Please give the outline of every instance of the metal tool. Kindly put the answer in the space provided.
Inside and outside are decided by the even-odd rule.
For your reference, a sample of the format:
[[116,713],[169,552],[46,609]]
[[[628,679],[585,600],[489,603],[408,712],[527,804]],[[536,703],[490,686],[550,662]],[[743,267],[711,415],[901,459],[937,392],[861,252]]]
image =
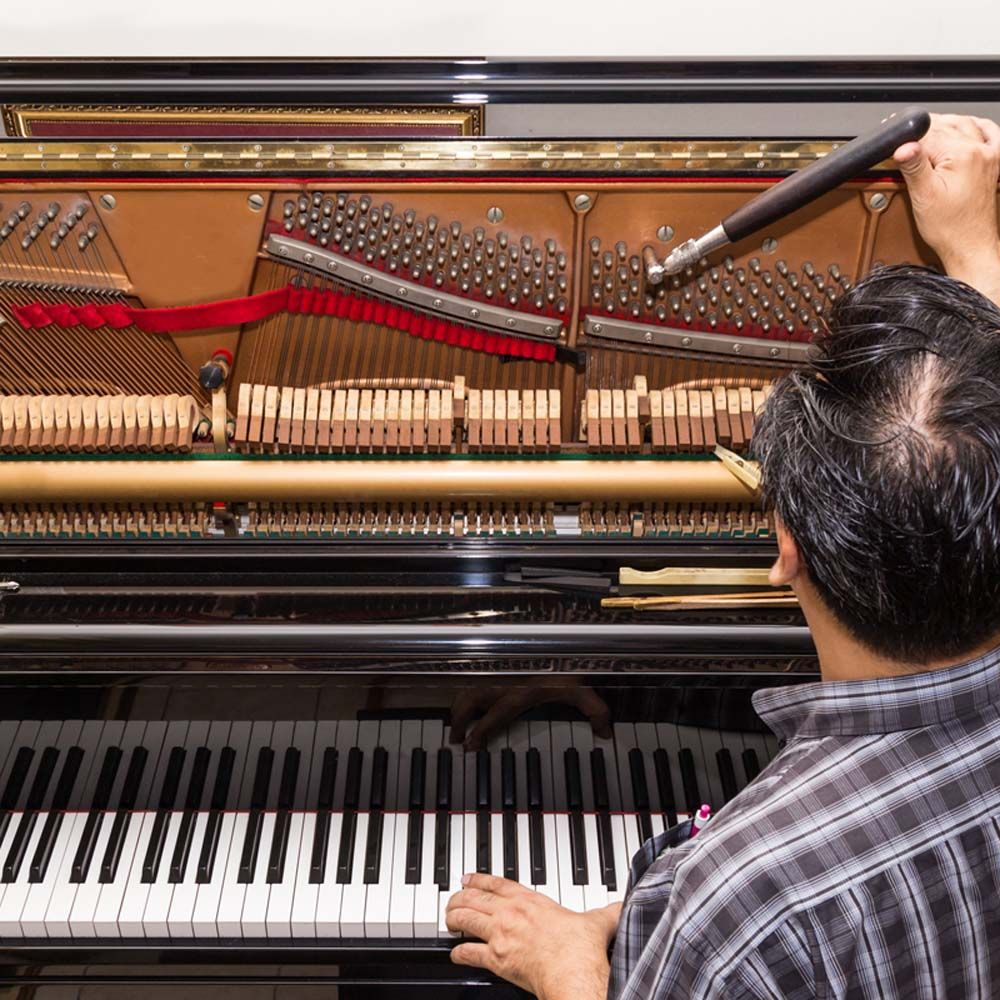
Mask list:
[[646,260],[645,272],[648,283],[659,284],[665,276],[678,273],[694,265],[704,256],[726,245],[743,239],[806,205],[841,184],[872,168],[891,155],[900,145],[923,138],[930,126],[930,113],[921,107],[909,107],[886,118],[873,130],[856,138],[764,191],[730,214],[718,225],[702,235],[679,245],[660,263],[654,257]]

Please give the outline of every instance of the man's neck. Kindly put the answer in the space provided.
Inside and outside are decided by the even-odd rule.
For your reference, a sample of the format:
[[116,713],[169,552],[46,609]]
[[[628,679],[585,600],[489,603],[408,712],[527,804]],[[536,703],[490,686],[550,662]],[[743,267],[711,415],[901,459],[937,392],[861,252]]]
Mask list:
[[822,679],[826,681],[859,680],[898,676],[947,668],[974,658],[1000,645],[1000,637],[993,637],[981,646],[960,656],[923,663],[900,661],[881,656],[858,641],[838,622],[822,603],[810,583],[803,585],[796,581],[794,588],[810,629],[819,659]]

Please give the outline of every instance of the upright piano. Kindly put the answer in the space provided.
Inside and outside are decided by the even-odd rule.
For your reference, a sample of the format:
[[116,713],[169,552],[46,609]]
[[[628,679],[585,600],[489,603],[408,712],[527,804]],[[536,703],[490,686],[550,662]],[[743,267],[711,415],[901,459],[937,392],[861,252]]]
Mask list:
[[716,444],[746,456],[756,415],[775,379],[806,361],[812,339],[850,286],[882,263],[934,261],[917,236],[901,179],[888,163],[681,274],[654,284],[649,266],[753,196],[900,105],[1000,101],[996,64],[502,63],[470,61],[277,63],[0,62],[0,656],[0,983],[337,983],[341,996],[445,996],[496,984],[488,974],[450,966],[443,906],[468,869],[506,874],[578,910],[623,898],[630,856],[645,838],[685,819],[704,801],[718,810],[767,767],[779,747],[751,711],[754,690],[817,678],[815,652],[795,604],[755,597],[773,553],[772,523],[753,492],[715,456]]

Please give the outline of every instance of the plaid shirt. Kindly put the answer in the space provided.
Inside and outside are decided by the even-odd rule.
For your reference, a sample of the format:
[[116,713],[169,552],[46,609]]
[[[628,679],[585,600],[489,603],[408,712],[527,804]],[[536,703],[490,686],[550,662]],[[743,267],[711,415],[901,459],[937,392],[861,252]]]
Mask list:
[[721,810],[697,837],[667,851],[666,833],[646,843],[636,858],[613,952],[609,996],[613,1000],[827,998],[973,1000],[1000,997],[1000,648],[978,659],[948,669],[888,679],[810,684],[757,692],[754,707],[786,745],[752,784]]

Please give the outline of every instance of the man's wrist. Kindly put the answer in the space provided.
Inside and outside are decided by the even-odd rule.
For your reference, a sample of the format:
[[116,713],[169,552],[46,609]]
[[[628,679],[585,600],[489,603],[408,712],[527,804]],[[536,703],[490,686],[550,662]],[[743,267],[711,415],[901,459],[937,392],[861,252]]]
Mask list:
[[584,968],[579,966],[572,974],[559,976],[556,982],[539,990],[537,996],[538,1000],[606,1000],[610,973],[610,965],[605,956],[601,956]]
[[947,255],[941,254],[941,262],[948,275],[971,286],[1000,306],[1000,242],[996,246],[984,248],[972,253],[966,252],[959,252]]

